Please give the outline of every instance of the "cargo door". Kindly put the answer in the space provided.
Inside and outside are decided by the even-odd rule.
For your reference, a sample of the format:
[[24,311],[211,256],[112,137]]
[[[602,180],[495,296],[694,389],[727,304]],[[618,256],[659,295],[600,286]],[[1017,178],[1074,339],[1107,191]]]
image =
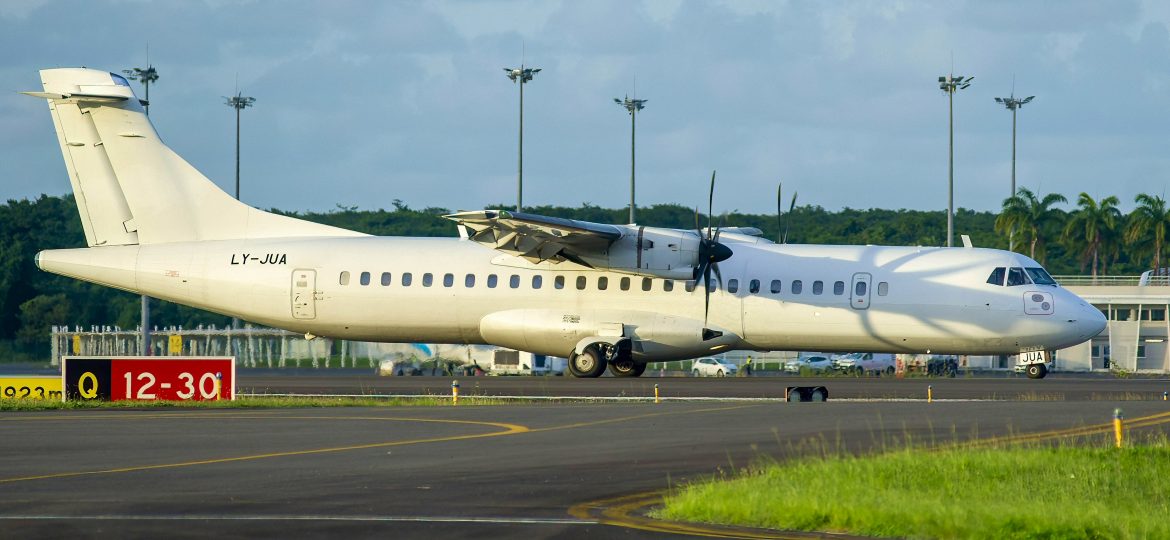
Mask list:
[[292,272],[291,296],[292,316],[296,319],[315,319],[315,283],[316,271],[311,269],[297,269]]

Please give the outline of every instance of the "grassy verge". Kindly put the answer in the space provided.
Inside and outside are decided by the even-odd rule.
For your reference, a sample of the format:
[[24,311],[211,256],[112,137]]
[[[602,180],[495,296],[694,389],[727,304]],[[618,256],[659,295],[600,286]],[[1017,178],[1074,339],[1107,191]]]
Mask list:
[[[31,400],[0,400],[0,411],[70,410],[83,409],[138,409],[149,408],[154,409],[177,408],[207,409],[248,408],[304,408],[327,407],[392,407],[415,406],[452,406],[450,397],[426,397],[415,398],[309,397],[242,397],[232,401],[120,401],[112,402],[90,401]],[[458,406],[497,405],[505,402],[488,398],[468,397],[461,396]]]
[[981,449],[960,449],[932,452],[905,450],[865,457],[837,455],[758,465],[739,477],[686,485],[668,498],[656,518],[792,530],[845,532],[868,536],[926,538],[1114,538],[1170,538],[1170,443],[1163,439],[1120,450],[1110,447],[1024,447]]

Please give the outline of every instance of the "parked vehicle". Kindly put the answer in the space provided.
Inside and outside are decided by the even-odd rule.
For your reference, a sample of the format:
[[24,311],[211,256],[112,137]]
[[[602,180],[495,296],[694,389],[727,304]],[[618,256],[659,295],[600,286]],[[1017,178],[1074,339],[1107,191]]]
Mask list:
[[691,374],[696,377],[703,376],[712,376],[716,377],[733,376],[737,373],[738,367],[734,364],[726,360],[707,357],[697,359],[693,362]]
[[878,375],[893,375],[895,371],[895,358],[893,354],[881,353],[851,353],[835,356],[834,362],[838,371],[860,375],[871,373]]
[[833,364],[828,355],[812,355],[804,356],[784,364],[783,370],[790,373],[799,373],[803,371],[822,372],[832,371],[834,368]]

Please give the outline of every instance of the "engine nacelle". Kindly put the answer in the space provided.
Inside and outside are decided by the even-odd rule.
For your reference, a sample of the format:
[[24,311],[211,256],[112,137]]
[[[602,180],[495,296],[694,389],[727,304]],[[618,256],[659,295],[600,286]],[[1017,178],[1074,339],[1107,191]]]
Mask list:
[[623,236],[611,244],[607,252],[594,256],[583,256],[582,260],[595,268],[623,272],[651,275],[666,279],[690,280],[697,262],[700,240],[697,234],[689,231],[639,226],[623,226]]

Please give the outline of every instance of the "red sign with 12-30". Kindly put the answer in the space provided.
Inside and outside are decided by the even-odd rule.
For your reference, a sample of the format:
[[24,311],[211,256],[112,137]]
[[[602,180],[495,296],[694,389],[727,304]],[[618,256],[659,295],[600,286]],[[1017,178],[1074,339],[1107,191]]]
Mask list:
[[91,358],[65,358],[63,374],[66,399],[143,400],[204,401],[234,399],[235,370],[233,358],[179,357]]

